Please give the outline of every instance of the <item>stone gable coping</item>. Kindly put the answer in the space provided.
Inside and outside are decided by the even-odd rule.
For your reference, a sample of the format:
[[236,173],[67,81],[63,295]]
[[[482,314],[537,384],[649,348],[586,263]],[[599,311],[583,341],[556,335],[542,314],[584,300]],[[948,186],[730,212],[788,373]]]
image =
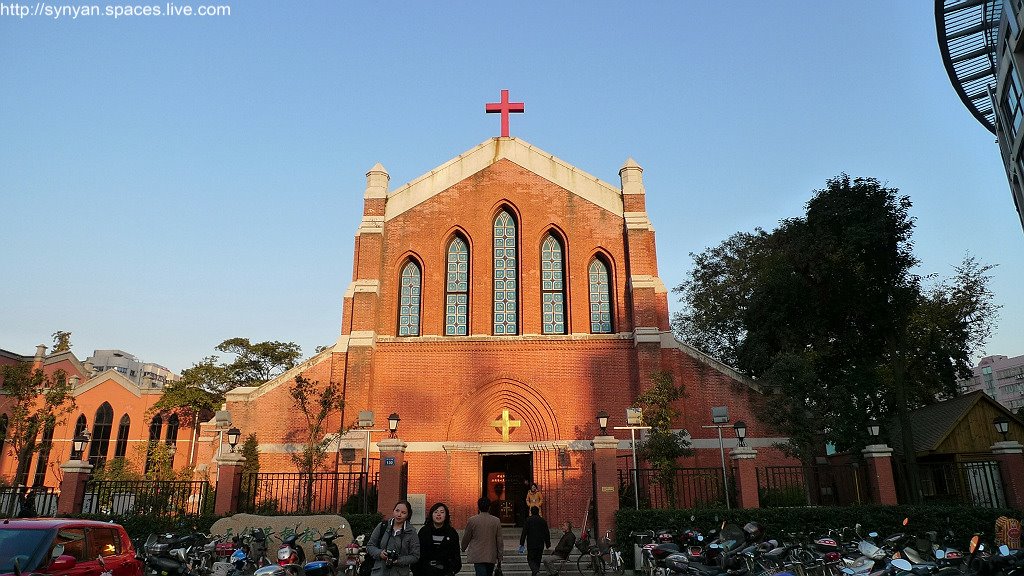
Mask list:
[[253,400],[275,389],[284,383],[294,381],[295,377],[325,359],[334,352],[334,347],[327,349],[300,363],[291,369],[257,387],[239,387],[225,393],[225,402],[243,402]]
[[619,216],[623,215],[623,203],[621,190],[523,141],[514,138],[492,138],[389,193],[385,209],[385,221],[389,221],[430,198],[501,160],[506,159],[602,208]]
[[699,361],[721,373],[743,384],[759,393],[763,392],[759,384],[754,380],[731,367],[713,358],[707,354],[676,338],[671,331],[665,331],[661,333],[661,347],[670,349],[674,348],[678,349],[683,353]]
[[115,369],[109,369],[83,382],[73,390],[73,396],[77,397],[109,380],[119,385],[137,397],[141,397],[142,393],[142,389],[136,384],[123,375]]

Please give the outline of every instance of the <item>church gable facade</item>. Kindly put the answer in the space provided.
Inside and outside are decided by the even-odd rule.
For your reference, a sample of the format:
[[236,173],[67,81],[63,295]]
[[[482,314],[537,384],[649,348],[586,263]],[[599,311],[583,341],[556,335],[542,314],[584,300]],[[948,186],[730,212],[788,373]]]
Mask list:
[[[690,431],[698,452],[690,465],[717,465],[719,453],[717,438],[699,426],[707,421],[711,405],[729,405],[734,420],[746,419],[750,437],[771,435],[757,424],[749,410],[752,382],[675,340],[670,333],[667,291],[658,275],[654,231],[646,212],[642,168],[630,159],[621,169],[619,186],[610,185],[515,138],[493,138],[403,187],[389,191],[389,175],[379,163],[367,175],[363,214],[356,233],[352,281],[344,297],[341,335],[335,346],[262,387],[237,389],[228,394],[228,409],[243,434],[255,433],[261,445],[261,470],[291,470],[289,441],[302,416],[291,413],[286,391],[296,374],[342,386],[346,402],[332,429],[351,424],[360,411],[372,410],[380,427],[391,412],[401,415],[399,437],[407,444],[408,492],[451,505],[456,525],[463,525],[481,495],[509,502],[504,513],[522,515],[520,504],[531,481],[543,485],[549,522],[577,518],[590,495],[591,439],[598,434],[595,416],[601,409],[612,415],[610,426],[623,425],[625,411],[660,371],[687,385],[688,397],[677,406],[683,415],[678,427]],[[336,446],[364,451],[363,433],[346,435]],[[630,453],[627,439],[619,445],[623,455]]]

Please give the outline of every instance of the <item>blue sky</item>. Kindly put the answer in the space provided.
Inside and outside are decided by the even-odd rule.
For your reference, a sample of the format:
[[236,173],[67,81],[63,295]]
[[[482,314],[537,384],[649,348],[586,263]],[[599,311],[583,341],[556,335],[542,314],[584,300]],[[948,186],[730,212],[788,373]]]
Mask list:
[[0,238],[6,270],[0,285],[0,348],[29,355],[56,330],[72,331],[74,351],[83,359],[97,348],[117,348],[181,371],[233,336],[298,342],[306,354],[337,339],[367,170],[379,161],[389,170],[393,189],[499,133],[498,117],[482,111],[506,87],[527,112],[512,117],[512,134],[616,186],[619,168],[630,155],[645,168],[648,209],[657,232],[661,278],[671,287],[683,281],[696,253],[738,231],[775,227],[780,219],[800,215],[812,191],[840,172],[878,178],[912,198],[921,273],[948,276],[967,253],[998,266],[992,286],[1003,309],[987,353],[1024,355],[1024,242],[993,137],[966,111],[950,85],[939,58],[931,2],[522,2],[511,5],[474,2],[385,2],[224,0],[232,14],[221,17],[0,17]]

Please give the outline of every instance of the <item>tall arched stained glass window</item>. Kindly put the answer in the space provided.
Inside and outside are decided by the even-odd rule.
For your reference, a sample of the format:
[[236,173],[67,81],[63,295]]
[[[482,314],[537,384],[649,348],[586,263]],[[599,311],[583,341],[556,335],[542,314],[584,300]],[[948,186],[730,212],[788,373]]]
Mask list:
[[589,266],[590,318],[592,333],[612,333],[610,293],[608,268],[600,259],[595,258]]
[[89,462],[94,466],[102,465],[106,460],[111,432],[113,417],[113,411],[111,406],[108,402],[104,402],[97,410],[94,423],[91,439],[89,445]]
[[460,237],[456,236],[450,244],[447,253],[445,319],[445,336],[460,336],[468,334],[468,301],[469,257],[467,243]]
[[544,334],[566,334],[566,329],[564,308],[565,304],[563,253],[561,243],[550,233],[543,241],[541,249],[541,282],[542,304],[542,329]]
[[415,262],[410,261],[402,268],[401,279],[399,318],[399,336],[418,336],[420,332],[421,275],[419,267]]
[[128,414],[124,414],[120,420],[115,446],[115,453],[114,458],[125,458],[127,450],[129,431],[130,433],[130,418]]
[[502,211],[494,221],[493,244],[494,248],[493,263],[494,274],[493,331],[495,335],[509,335],[518,333],[518,323],[517,304],[518,300],[516,230],[515,221],[507,211]]

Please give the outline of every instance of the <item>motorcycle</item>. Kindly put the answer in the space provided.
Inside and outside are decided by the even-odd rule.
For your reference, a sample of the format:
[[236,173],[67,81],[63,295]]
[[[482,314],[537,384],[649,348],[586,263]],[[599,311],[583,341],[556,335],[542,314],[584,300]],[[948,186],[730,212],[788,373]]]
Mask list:
[[192,534],[181,536],[167,533],[165,534],[151,534],[144,545],[144,564],[147,576],[184,576],[191,573],[187,551],[190,546],[197,540],[199,534]]
[[344,576],[356,576],[358,573],[359,566],[365,557],[365,549],[362,545],[365,535],[359,535],[354,541],[349,543],[345,549],[345,559]]
[[313,542],[314,560],[305,564],[304,569],[306,576],[335,576],[337,572],[339,557],[340,553],[338,547],[334,542],[338,535],[332,530],[328,530]]

